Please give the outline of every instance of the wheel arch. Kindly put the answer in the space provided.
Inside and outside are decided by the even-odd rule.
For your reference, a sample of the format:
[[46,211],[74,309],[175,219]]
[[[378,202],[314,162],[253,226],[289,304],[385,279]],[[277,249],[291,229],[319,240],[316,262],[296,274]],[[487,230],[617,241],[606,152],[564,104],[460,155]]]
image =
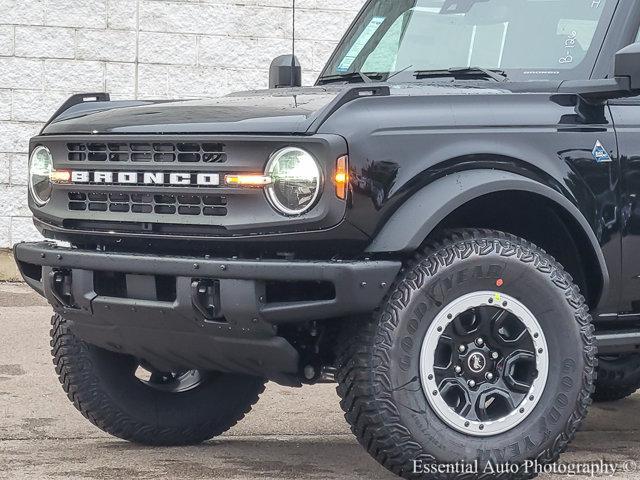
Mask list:
[[[433,234],[444,229],[466,227],[503,229],[509,233],[525,237],[556,257],[576,280],[592,309],[608,296],[609,274],[603,253],[593,229],[583,214],[569,199],[556,190],[529,178],[511,172],[483,169],[455,173],[442,178],[421,189],[398,208],[379,232],[367,249],[367,253],[413,252],[418,250]],[[566,248],[556,248],[547,235],[535,234],[534,227],[545,223],[542,219],[560,229],[553,233],[560,238],[570,239],[573,247],[571,253]],[[505,205],[511,206],[522,205],[526,214],[520,226],[508,215],[500,216],[499,211]],[[484,208],[482,215],[468,215],[469,210]],[[546,209],[547,217],[540,216],[541,209]],[[420,222],[416,217],[416,212],[420,212]]]

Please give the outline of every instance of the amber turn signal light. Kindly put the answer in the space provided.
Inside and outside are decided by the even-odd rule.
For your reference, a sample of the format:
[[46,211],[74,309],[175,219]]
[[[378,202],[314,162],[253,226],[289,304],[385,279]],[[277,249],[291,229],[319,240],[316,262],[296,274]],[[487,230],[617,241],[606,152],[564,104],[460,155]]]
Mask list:
[[336,194],[338,198],[342,199],[346,199],[348,187],[349,180],[348,167],[348,156],[343,156],[338,158],[336,164],[336,170],[334,178],[336,189]]

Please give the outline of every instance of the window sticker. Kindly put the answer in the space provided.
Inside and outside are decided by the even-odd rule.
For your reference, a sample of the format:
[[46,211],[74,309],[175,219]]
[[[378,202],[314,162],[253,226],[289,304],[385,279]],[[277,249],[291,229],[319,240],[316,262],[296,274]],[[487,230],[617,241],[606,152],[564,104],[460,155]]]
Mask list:
[[581,48],[585,50],[589,48],[594,37],[598,26],[599,20],[564,19],[560,19],[558,24],[557,35],[565,37],[574,41],[574,43],[568,40],[566,46],[572,49],[576,41],[580,44]]
[[358,38],[354,43],[340,64],[337,68],[337,72],[344,73],[348,71],[355,60],[369,41],[384,22],[386,18],[384,17],[374,17],[366,27]]

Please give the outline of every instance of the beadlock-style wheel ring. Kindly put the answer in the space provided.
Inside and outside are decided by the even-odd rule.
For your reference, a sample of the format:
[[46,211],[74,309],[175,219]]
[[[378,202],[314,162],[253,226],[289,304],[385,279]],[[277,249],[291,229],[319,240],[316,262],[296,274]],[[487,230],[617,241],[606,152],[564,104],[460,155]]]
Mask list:
[[530,415],[540,400],[548,378],[549,364],[548,346],[540,324],[530,310],[513,297],[499,292],[479,291],[462,296],[449,304],[438,314],[428,329],[421,348],[420,369],[423,390],[429,404],[440,419],[453,429],[468,435],[482,437],[496,435],[513,429]]

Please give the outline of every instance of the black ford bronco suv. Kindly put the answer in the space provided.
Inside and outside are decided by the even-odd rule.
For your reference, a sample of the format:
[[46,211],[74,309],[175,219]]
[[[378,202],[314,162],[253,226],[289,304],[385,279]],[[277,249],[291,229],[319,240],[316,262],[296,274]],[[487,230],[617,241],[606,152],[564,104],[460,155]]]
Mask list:
[[[107,94],[73,96],[30,143],[30,202],[37,228],[51,241],[17,244],[14,254],[25,281],[53,305],[52,347],[56,371],[71,401],[92,423],[119,438],[150,445],[191,445],[224,433],[250,410],[269,380],[291,387],[336,380],[346,417],[359,441],[382,465],[400,476],[458,477],[461,473],[441,468],[458,461],[520,466],[555,462],[572,440],[592,400],[622,399],[640,387],[640,63],[640,2],[629,0],[368,0],[313,87],[300,88],[300,68],[293,56],[280,57],[272,66],[271,90],[241,93],[206,101],[110,101]],[[518,467],[498,476],[529,477],[533,473]]]

